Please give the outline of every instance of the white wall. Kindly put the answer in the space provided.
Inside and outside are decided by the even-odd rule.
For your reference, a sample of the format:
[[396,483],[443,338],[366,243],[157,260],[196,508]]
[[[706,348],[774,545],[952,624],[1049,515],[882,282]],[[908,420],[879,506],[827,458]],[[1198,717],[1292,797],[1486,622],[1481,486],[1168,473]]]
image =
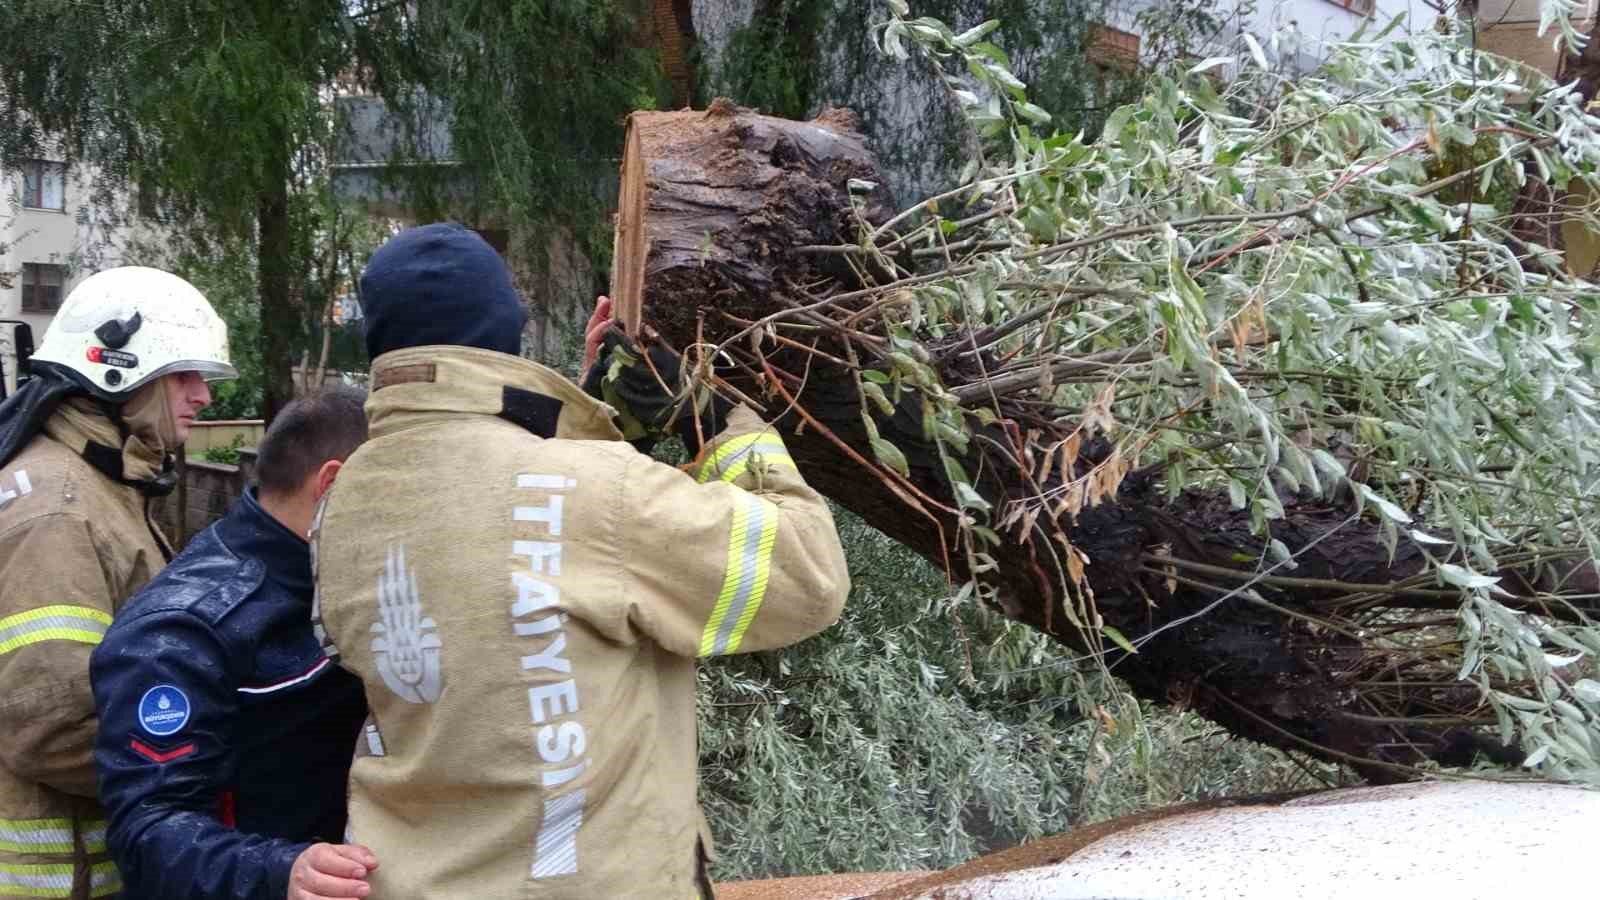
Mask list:
[[[1268,33],[1291,22],[1308,38],[1321,42],[1335,42],[1349,38],[1369,18],[1347,9],[1344,3],[1333,0],[1263,0],[1255,13],[1253,27],[1258,34]],[[1414,30],[1430,27],[1438,14],[1419,0],[1374,0],[1370,31],[1379,30],[1398,14],[1407,14],[1407,20],[1402,27]]]
[[[1375,34],[1400,13],[1407,16],[1397,31],[1417,30],[1431,27],[1437,14],[1421,0],[1374,0],[1373,12],[1369,17],[1350,10],[1346,5],[1356,0],[1256,0],[1253,10],[1237,0],[1216,0],[1213,13],[1238,29],[1246,30],[1266,44],[1273,34],[1292,25],[1303,36],[1292,64],[1298,69],[1308,71],[1315,68],[1326,54],[1326,45],[1352,37],[1363,23],[1368,23],[1368,33]],[[1138,32],[1137,18],[1140,12],[1158,4],[1162,0],[1110,0],[1106,18],[1107,24],[1126,31]],[[1236,55],[1240,49],[1235,31],[1218,37],[1215,46],[1191,48],[1196,55]],[[1536,3],[1540,0],[1500,0],[1504,2]]]
[[1353,0],[1261,0],[1248,27],[1252,33],[1263,38],[1292,25],[1302,36],[1303,42],[1296,55],[1295,66],[1303,70],[1314,69],[1327,53],[1329,45],[1351,38],[1366,23],[1366,34],[1376,35],[1398,15],[1405,15],[1394,34],[1431,28],[1438,13],[1419,0],[1374,0],[1372,14],[1364,15],[1349,9],[1347,5],[1359,5]]
[[[145,226],[109,227],[106,222],[108,212],[93,201],[92,171],[80,167],[69,170],[66,177],[64,211],[23,208],[21,172],[0,170],[0,259],[0,271],[12,275],[11,288],[0,288],[0,318],[29,322],[36,342],[40,340],[53,315],[21,312],[21,268],[24,263],[42,263],[62,265],[68,269],[62,297],[91,273],[123,263],[129,240],[150,237],[152,232]],[[117,206],[127,206],[121,197],[112,202]]]

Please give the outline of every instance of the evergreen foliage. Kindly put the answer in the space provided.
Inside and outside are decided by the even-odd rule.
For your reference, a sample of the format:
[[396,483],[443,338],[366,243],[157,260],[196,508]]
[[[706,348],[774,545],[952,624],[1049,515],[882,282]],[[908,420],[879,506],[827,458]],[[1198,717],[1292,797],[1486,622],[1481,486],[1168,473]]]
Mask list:
[[290,194],[311,184],[323,170],[336,110],[326,97],[331,86],[377,76],[377,62],[394,56],[390,47],[403,32],[405,5],[385,2],[345,3],[338,0],[203,0],[182,4],[144,0],[12,0],[0,10],[0,165],[39,154],[93,165],[106,185],[125,190],[162,223],[211,231],[227,246],[248,250],[255,263],[264,402],[268,414],[289,397],[288,368],[307,341],[305,314],[294,280],[309,261],[302,253],[312,238],[295,216]]
[[[199,414],[202,420],[250,419],[263,417],[266,384],[260,306],[258,253],[255,241],[220,233],[197,222],[187,227],[172,224],[160,235],[145,233],[132,239],[123,250],[124,264],[152,266],[174,272],[197,286],[228,325],[231,357],[240,377],[212,385],[213,402]],[[393,231],[391,222],[369,216],[359,208],[335,199],[325,176],[295,188],[289,197],[290,218],[296,240],[292,250],[301,276],[295,280],[294,326],[300,337],[300,352],[285,367],[305,361],[313,370],[321,360],[324,338],[327,343],[326,369],[343,372],[364,372],[368,363],[359,323],[326,322],[329,302],[352,294],[367,256]]]
[[[939,193],[950,187],[973,150],[959,104],[934,67],[917,57],[902,62],[885,58],[870,36],[885,12],[880,4],[842,0],[755,0],[748,23],[731,31],[722,47],[709,47],[700,56],[700,103],[719,95],[772,115],[804,119],[831,105],[856,111],[890,182],[902,200]],[[1049,112],[1062,130],[1081,130],[1092,137],[1113,107],[1136,98],[1150,70],[1208,49],[1231,17],[1207,0],[1162,0],[1148,5],[1139,15],[1138,27],[1147,42],[1146,67],[1101,64],[1088,51],[1098,24],[1115,19],[1122,6],[1113,0],[931,0],[918,6],[918,13],[945,21],[958,31],[992,20],[1002,23],[987,39],[1029,89],[1030,100]]]
[[646,41],[643,0],[507,0],[441,0],[424,5],[410,22],[396,72],[427,95],[391,89],[385,94],[392,110],[408,118],[415,137],[433,126],[440,111],[450,120],[451,158],[473,174],[470,205],[478,216],[515,225],[521,253],[542,261],[550,228],[568,229],[584,251],[603,268],[609,257],[611,232],[604,212],[613,200],[625,115],[633,110],[654,108],[670,94],[660,72],[658,54]]
[[772,115],[801,120],[815,111],[813,103],[818,65],[817,41],[827,28],[834,0],[768,0],[759,4],[750,24],[733,32],[722,55],[720,70],[715,77],[717,92],[726,94],[737,103]]

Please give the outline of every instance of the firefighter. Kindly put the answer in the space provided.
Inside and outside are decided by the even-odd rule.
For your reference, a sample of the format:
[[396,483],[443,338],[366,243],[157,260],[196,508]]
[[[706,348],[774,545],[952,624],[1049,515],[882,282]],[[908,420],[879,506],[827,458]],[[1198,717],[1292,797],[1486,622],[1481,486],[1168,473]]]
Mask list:
[[299,900],[311,897],[360,897],[359,880],[344,876],[377,863],[365,848],[343,847],[346,776],[365,711],[360,684],[352,675],[330,664],[312,630],[310,557],[306,537],[316,503],[333,482],[343,461],[366,437],[362,390],[337,386],[296,401],[280,411],[258,446],[256,481],[220,520],[196,536],[165,570],[127,602],[91,659],[91,674],[100,721],[95,751],[112,853],[124,878],[123,900]]
[[589,387],[629,408],[606,406],[560,374],[518,356],[524,315],[504,264],[480,237],[455,225],[434,225],[403,232],[375,253],[360,284],[372,373],[369,440],[343,468],[313,530],[320,612],[330,653],[362,678],[373,722],[351,771],[350,834],[384,861],[371,880],[373,895],[388,900],[693,897],[709,892],[703,863],[710,844],[697,803],[695,672],[697,658],[769,649],[804,639],[836,621],[849,587],[841,545],[827,506],[802,480],[778,435],[747,408],[714,404],[702,419],[679,418],[690,442],[711,437],[688,472],[652,459],[623,441],[613,415],[658,437],[672,405],[656,374],[676,389],[678,359],[658,347],[649,358],[613,334],[592,371]]
[[236,377],[229,360],[226,327],[199,291],[178,276],[148,268],[126,267],[96,273],[74,289],[56,315],[30,365],[34,377],[0,408],[0,898],[96,898],[116,895],[120,878],[106,855],[106,823],[97,801],[91,749],[96,724],[89,680],[89,657],[121,603],[158,572],[171,555],[171,547],[150,516],[149,503],[176,486],[174,456],[196,415],[211,399],[207,381]]

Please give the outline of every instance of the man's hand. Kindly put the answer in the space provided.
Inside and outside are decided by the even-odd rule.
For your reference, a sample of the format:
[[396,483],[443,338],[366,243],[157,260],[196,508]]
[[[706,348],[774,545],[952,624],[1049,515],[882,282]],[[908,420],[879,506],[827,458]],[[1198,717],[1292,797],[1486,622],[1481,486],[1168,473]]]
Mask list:
[[598,297],[595,309],[585,328],[585,350],[583,371],[587,372],[595,363],[598,357],[598,353],[606,331],[612,324],[612,316],[613,300],[603,295]]
[[319,843],[308,848],[297,857],[291,869],[287,900],[337,900],[367,897],[372,889],[366,880],[367,874],[378,866],[377,858],[370,849],[359,845],[338,845]]

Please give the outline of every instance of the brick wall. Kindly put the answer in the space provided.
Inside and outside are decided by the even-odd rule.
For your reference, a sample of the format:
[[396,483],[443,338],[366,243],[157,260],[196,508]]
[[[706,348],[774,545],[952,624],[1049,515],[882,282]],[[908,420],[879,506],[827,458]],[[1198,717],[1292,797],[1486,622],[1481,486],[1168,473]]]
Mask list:
[[1128,71],[1137,69],[1140,57],[1140,39],[1139,35],[1102,24],[1091,24],[1087,57],[1093,65]]
[[1479,46],[1493,53],[1523,62],[1541,71],[1548,76],[1554,77],[1560,57],[1552,45],[1554,30],[1540,37],[1536,23],[1503,23],[1484,28],[1480,33]]
[[[157,523],[178,548],[191,537],[221,517],[242,492],[254,477],[255,450],[243,447],[240,451],[240,466],[191,460],[185,464],[179,489],[156,502],[154,512]],[[180,522],[180,510],[184,513]]]
[[674,95],[673,106],[686,107],[693,101],[693,69],[689,61],[689,54],[693,39],[691,4],[685,0],[655,0],[652,4],[651,26],[653,42],[660,54],[664,74],[673,85]]
[[[1495,19],[1484,16],[1480,18],[1479,46],[1493,53],[1523,62],[1551,77],[1556,77],[1558,68],[1566,50],[1555,46],[1560,34],[1553,26],[1542,38],[1538,33],[1538,22],[1534,19]],[[1572,24],[1580,33],[1588,34],[1592,27],[1591,21],[1574,19]],[[1526,12],[1519,7],[1514,12]]]

